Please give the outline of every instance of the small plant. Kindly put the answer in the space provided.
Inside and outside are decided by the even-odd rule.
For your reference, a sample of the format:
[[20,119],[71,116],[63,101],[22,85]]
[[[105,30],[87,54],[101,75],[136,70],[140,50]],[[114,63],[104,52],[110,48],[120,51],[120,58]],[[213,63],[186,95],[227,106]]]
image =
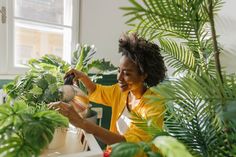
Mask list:
[[110,72],[116,69],[110,62],[103,59],[92,60],[93,55],[96,53],[94,46],[90,46],[85,44],[86,45],[80,45],[77,50],[73,54],[72,65],[68,64],[60,58],[53,55],[46,55],[39,59],[31,59],[28,65],[29,69],[24,75],[16,77],[15,80],[4,86],[4,89],[8,96],[8,100],[19,98],[17,99],[22,99],[28,103],[32,105],[36,105],[40,103],[48,103],[58,101],[60,100],[60,96],[58,90],[62,86],[64,82],[64,75],[70,68],[74,68],[87,74],[93,69],[100,70],[91,75],[91,78],[95,81],[100,78],[102,78],[102,74],[106,72]]
[[49,144],[53,137],[54,132],[56,127],[68,127],[68,119],[63,116],[56,111],[46,109],[45,104],[40,104],[41,108],[36,108],[28,105],[26,102],[17,100],[11,105],[7,103],[0,106],[0,156],[29,157],[35,156],[39,156],[42,150]]
[[39,59],[31,59],[28,64],[29,68],[29,69],[24,75],[16,77],[15,80],[4,86],[4,89],[8,96],[8,100],[15,99],[21,99],[25,101],[30,105],[36,105],[44,103],[48,103],[56,101],[59,101],[59,94],[58,90],[61,85],[63,85],[63,79],[65,72],[69,70],[70,67],[71,66],[59,58],[55,56],[51,55],[46,55]]
[[[103,74],[111,74],[115,72],[117,68],[109,61],[105,61],[105,59],[92,59],[93,55],[96,53],[96,49],[93,45],[81,44],[83,45],[78,45],[77,49],[73,52],[72,67],[87,74],[91,74],[90,75],[91,80],[95,82],[99,79],[101,79]],[[78,82],[79,87],[84,91],[86,92],[86,90],[82,83],[80,82]]]
[[[92,70],[98,70],[93,72],[96,73],[94,74],[99,75],[109,72],[109,73],[114,71],[112,70],[116,70],[116,67],[109,61],[105,61],[105,59],[92,59],[93,56],[96,52],[96,48],[92,45],[82,44],[84,45],[78,45],[78,47],[75,52],[74,50],[72,61],[72,65],[74,68],[87,74],[90,73],[91,73]],[[96,82],[96,77],[95,80]]]
[[[0,106],[0,156],[30,157],[35,156],[39,156],[41,152],[50,142],[52,140],[55,129],[59,127],[68,127],[68,119],[63,116],[56,111],[52,111],[48,109],[46,104],[60,100],[60,95],[58,90],[64,83],[64,77],[66,72],[72,67],[87,73],[93,68],[100,69],[97,73],[101,76],[102,72],[107,71],[114,70],[115,68],[111,63],[104,60],[92,60],[92,56],[96,53],[94,46],[82,45],[75,51],[72,65],[53,55],[46,55],[38,59],[31,59],[28,64],[29,70],[24,75],[16,77],[13,81],[4,86],[4,89],[7,94],[7,103]],[[94,75],[94,79],[98,79],[97,75]]]

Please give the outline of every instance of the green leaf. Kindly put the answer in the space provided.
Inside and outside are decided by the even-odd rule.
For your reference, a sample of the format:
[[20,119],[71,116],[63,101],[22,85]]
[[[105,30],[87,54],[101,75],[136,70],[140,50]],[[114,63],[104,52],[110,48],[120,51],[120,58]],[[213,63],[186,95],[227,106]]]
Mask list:
[[72,65],[75,65],[75,69],[82,71],[87,73],[88,72],[83,70],[86,66],[92,57],[95,53],[96,51],[94,45],[90,45],[92,46],[85,44],[81,44],[83,45],[79,45],[77,50],[74,53],[73,62],[72,60]]
[[31,146],[30,144],[26,143],[25,144],[23,140],[17,136],[13,136],[15,137],[10,137],[10,138],[4,141],[0,147],[0,156],[15,157],[23,157],[21,156],[27,157],[31,157],[35,155],[37,156],[39,155],[39,151],[38,151]]
[[46,79],[45,81],[45,79],[41,77],[36,83],[37,86],[43,90],[44,90],[48,87],[48,83]]
[[3,130],[12,125],[13,125],[14,120],[13,117],[14,116],[8,116],[10,117],[5,117],[5,119],[2,119],[0,122],[1,126],[0,124],[0,130]]
[[50,122],[56,126],[61,126],[68,127],[69,123],[68,118],[67,118],[63,116],[59,113],[57,111],[49,110],[47,111],[43,111],[35,113],[34,117],[37,118],[41,118],[39,119],[45,120]]
[[0,114],[7,115],[9,115],[13,114],[13,111],[10,105],[8,104],[2,104],[4,105],[0,105]]
[[141,147],[137,144],[133,143],[121,143],[114,145],[112,148],[111,157],[132,157],[139,154],[140,153],[142,153]]
[[93,68],[98,70],[103,71],[101,72],[114,70],[117,68],[113,66],[115,65],[112,65],[110,61],[105,61],[105,59],[101,59],[99,60],[94,60],[89,64],[88,65],[88,71]]
[[45,80],[50,84],[56,83],[57,81],[56,77],[51,74],[47,73],[45,73],[44,76]]
[[49,90],[52,94],[58,91],[58,87],[57,83],[52,83],[54,84],[51,84],[48,86]]
[[41,95],[42,93],[42,89],[35,85],[33,85],[33,87],[29,92],[34,95]]
[[42,121],[37,121],[34,120],[30,121],[22,126],[22,130],[25,140],[33,146],[34,146],[39,150],[43,148],[49,144],[53,137],[54,129],[50,127],[50,124]]
[[193,157],[188,151],[184,145],[174,138],[170,136],[161,136],[157,137],[153,140],[153,144],[159,149],[164,156],[171,157]]

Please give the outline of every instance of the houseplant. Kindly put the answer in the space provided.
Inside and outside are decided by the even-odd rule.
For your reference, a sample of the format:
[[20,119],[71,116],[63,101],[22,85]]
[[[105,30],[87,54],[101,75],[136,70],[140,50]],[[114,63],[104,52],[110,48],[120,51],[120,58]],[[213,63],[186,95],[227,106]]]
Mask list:
[[[90,75],[91,80],[95,82],[99,79],[101,79],[103,74],[110,74],[114,73],[117,68],[109,61],[107,61],[103,58],[104,59],[92,59],[93,56],[96,52],[96,48],[92,45],[83,44],[79,44],[77,47],[77,49],[73,52],[72,63],[72,67],[87,74],[91,74]],[[81,82],[78,82],[78,84],[86,93],[86,90]]]
[[[177,78],[168,80],[153,88],[153,91],[160,94],[166,103],[165,126],[165,131],[170,135],[176,138],[186,146],[193,156],[201,156],[205,157],[212,156],[234,156],[235,152],[235,133],[236,127],[234,119],[236,94],[235,85],[236,79],[235,75],[228,75],[221,67],[219,55],[225,51],[219,47],[215,26],[214,18],[224,3],[221,0],[146,0],[139,2],[133,0],[129,0],[131,6],[121,8],[126,11],[125,15],[130,17],[127,23],[134,27],[134,30],[149,40],[158,41],[161,47],[167,64],[175,69],[174,73],[180,76]],[[146,130],[151,130],[149,125],[139,126]],[[153,97],[149,97],[151,101],[160,101],[160,99]],[[131,149],[130,152],[135,151]]]
[[55,111],[49,110],[45,107],[45,104],[40,104],[41,107],[36,108],[31,106],[22,100],[16,100],[10,104],[9,102],[1,105],[0,108],[0,156],[10,156],[19,157],[24,156],[26,157],[39,156],[42,150],[49,144],[53,137],[54,130],[58,127],[68,127],[68,119],[64,117]]
[[65,74],[70,68],[74,68],[83,72],[87,74],[91,72],[94,69],[98,70],[91,75],[91,76],[95,82],[98,78],[102,78],[102,74],[106,72],[110,72],[116,69],[110,62],[103,59],[91,59],[96,52],[96,48],[92,45],[88,45],[84,44],[78,46],[76,50],[73,53],[72,63],[71,65],[67,63],[60,58],[53,55],[45,55],[38,59],[31,59],[28,64],[29,69],[24,75],[18,76],[11,82],[4,86],[4,89],[8,96],[8,101],[18,98],[18,99],[22,99],[28,103],[33,106],[42,103],[48,103],[60,100],[60,95],[58,89],[63,85],[64,81],[63,79]]
[[74,53],[74,61],[75,67],[67,63],[58,57],[51,55],[46,55],[38,59],[31,59],[28,64],[29,70],[24,75],[16,77],[15,80],[4,86],[4,89],[8,96],[6,104],[1,106],[0,111],[0,136],[1,140],[0,147],[0,155],[11,156],[38,156],[45,147],[49,144],[52,139],[55,129],[59,127],[68,127],[68,119],[63,116],[56,111],[49,110],[47,107],[48,103],[60,100],[60,95],[58,91],[59,87],[63,85],[64,80],[63,79],[66,71],[73,67],[88,73],[91,68],[96,68],[102,71],[109,71],[109,68],[116,69],[111,63],[104,60],[98,60],[92,61],[91,59],[95,51],[94,47],[87,45],[81,45]]

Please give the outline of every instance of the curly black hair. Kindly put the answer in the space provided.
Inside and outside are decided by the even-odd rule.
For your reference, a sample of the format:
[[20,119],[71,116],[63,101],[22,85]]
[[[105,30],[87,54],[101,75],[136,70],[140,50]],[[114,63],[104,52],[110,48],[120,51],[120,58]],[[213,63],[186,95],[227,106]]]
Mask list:
[[158,45],[154,43],[150,42],[146,40],[142,37],[140,37],[135,33],[125,33],[120,37],[119,42],[119,51],[124,57],[124,55],[131,59],[138,67],[140,74],[147,74],[147,77],[144,82],[149,87],[155,86],[165,79],[166,75],[166,69],[163,58],[160,53],[160,49]]

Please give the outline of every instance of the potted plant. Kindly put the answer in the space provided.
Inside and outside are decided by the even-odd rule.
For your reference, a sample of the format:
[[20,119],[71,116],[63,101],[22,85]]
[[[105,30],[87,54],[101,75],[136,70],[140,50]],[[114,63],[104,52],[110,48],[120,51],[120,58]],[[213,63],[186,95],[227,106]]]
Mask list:
[[68,127],[68,119],[64,117],[55,111],[49,110],[45,107],[45,104],[39,104],[42,106],[37,108],[31,106],[22,100],[16,100],[10,104],[9,102],[4,104],[0,106],[0,156],[12,156],[19,157],[24,156],[26,157],[39,156],[42,151],[43,151],[53,138],[53,133],[57,127]]
[[[193,1],[161,0],[156,1],[150,0],[146,0],[139,2],[133,0],[129,0],[131,6],[122,8],[130,18],[127,23],[134,27],[134,30],[149,40],[158,41],[162,49],[167,64],[175,69],[174,74],[180,75],[176,78],[167,80],[153,89],[153,91],[160,94],[166,103],[165,124],[164,131],[171,136],[176,138],[184,144],[193,156],[235,156],[235,131],[236,127],[234,118],[236,97],[235,85],[236,79],[235,75],[230,75],[221,69],[219,54],[225,51],[219,45],[216,32],[214,19],[223,4],[223,0],[197,0]],[[158,129],[156,132],[150,125],[150,122],[143,122],[140,127],[153,134],[159,135]],[[125,152],[121,152],[119,156],[127,156],[133,153],[141,150],[146,151],[148,147],[138,147],[141,149],[130,149]],[[149,97],[151,101],[161,101],[156,97]],[[149,143],[155,144],[157,137]],[[163,156],[169,156],[161,151]],[[110,156],[116,156],[116,151]],[[146,153],[148,157],[153,155]],[[122,144],[117,146],[119,148]],[[174,149],[169,151],[176,151]]]
[[[16,77],[13,81],[4,86],[4,89],[7,94],[7,103],[0,107],[0,136],[1,140],[0,145],[0,155],[11,156],[38,156],[42,151],[52,140],[56,128],[64,127],[68,127],[68,119],[63,116],[56,111],[49,110],[47,106],[48,103],[58,101],[60,100],[60,94],[58,90],[63,84],[65,72],[74,66],[67,63],[58,57],[51,55],[46,55],[38,59],[31,59],[28,64],[29,70],[24,75]],[[94,47],[86,45],[81,45],[74,53],[74,57],[75,68],[78,68],[84,72],[89,72],[90,68],[97,68],[103,71],[109,70],[109,68],[115,68],[111,63],[104,60],[98,60],[92,61],[91,59],[95,51]]]
[[[110,61],[106,61],[103,57],[103,59],[94,59],[92,58],[95,53],[96,53],[96,49],[94,45],[80,44],[76,47],[78,48],[73,52],[72,63],[72,67],[87,74],[91,74],[90,75],[91,80],[95,82],[99,79],[101,79],[103,74],[110,74],[114,73],[117,69]],[[82,83],[78,82],[78,84],[83,91],[87,92]]]

